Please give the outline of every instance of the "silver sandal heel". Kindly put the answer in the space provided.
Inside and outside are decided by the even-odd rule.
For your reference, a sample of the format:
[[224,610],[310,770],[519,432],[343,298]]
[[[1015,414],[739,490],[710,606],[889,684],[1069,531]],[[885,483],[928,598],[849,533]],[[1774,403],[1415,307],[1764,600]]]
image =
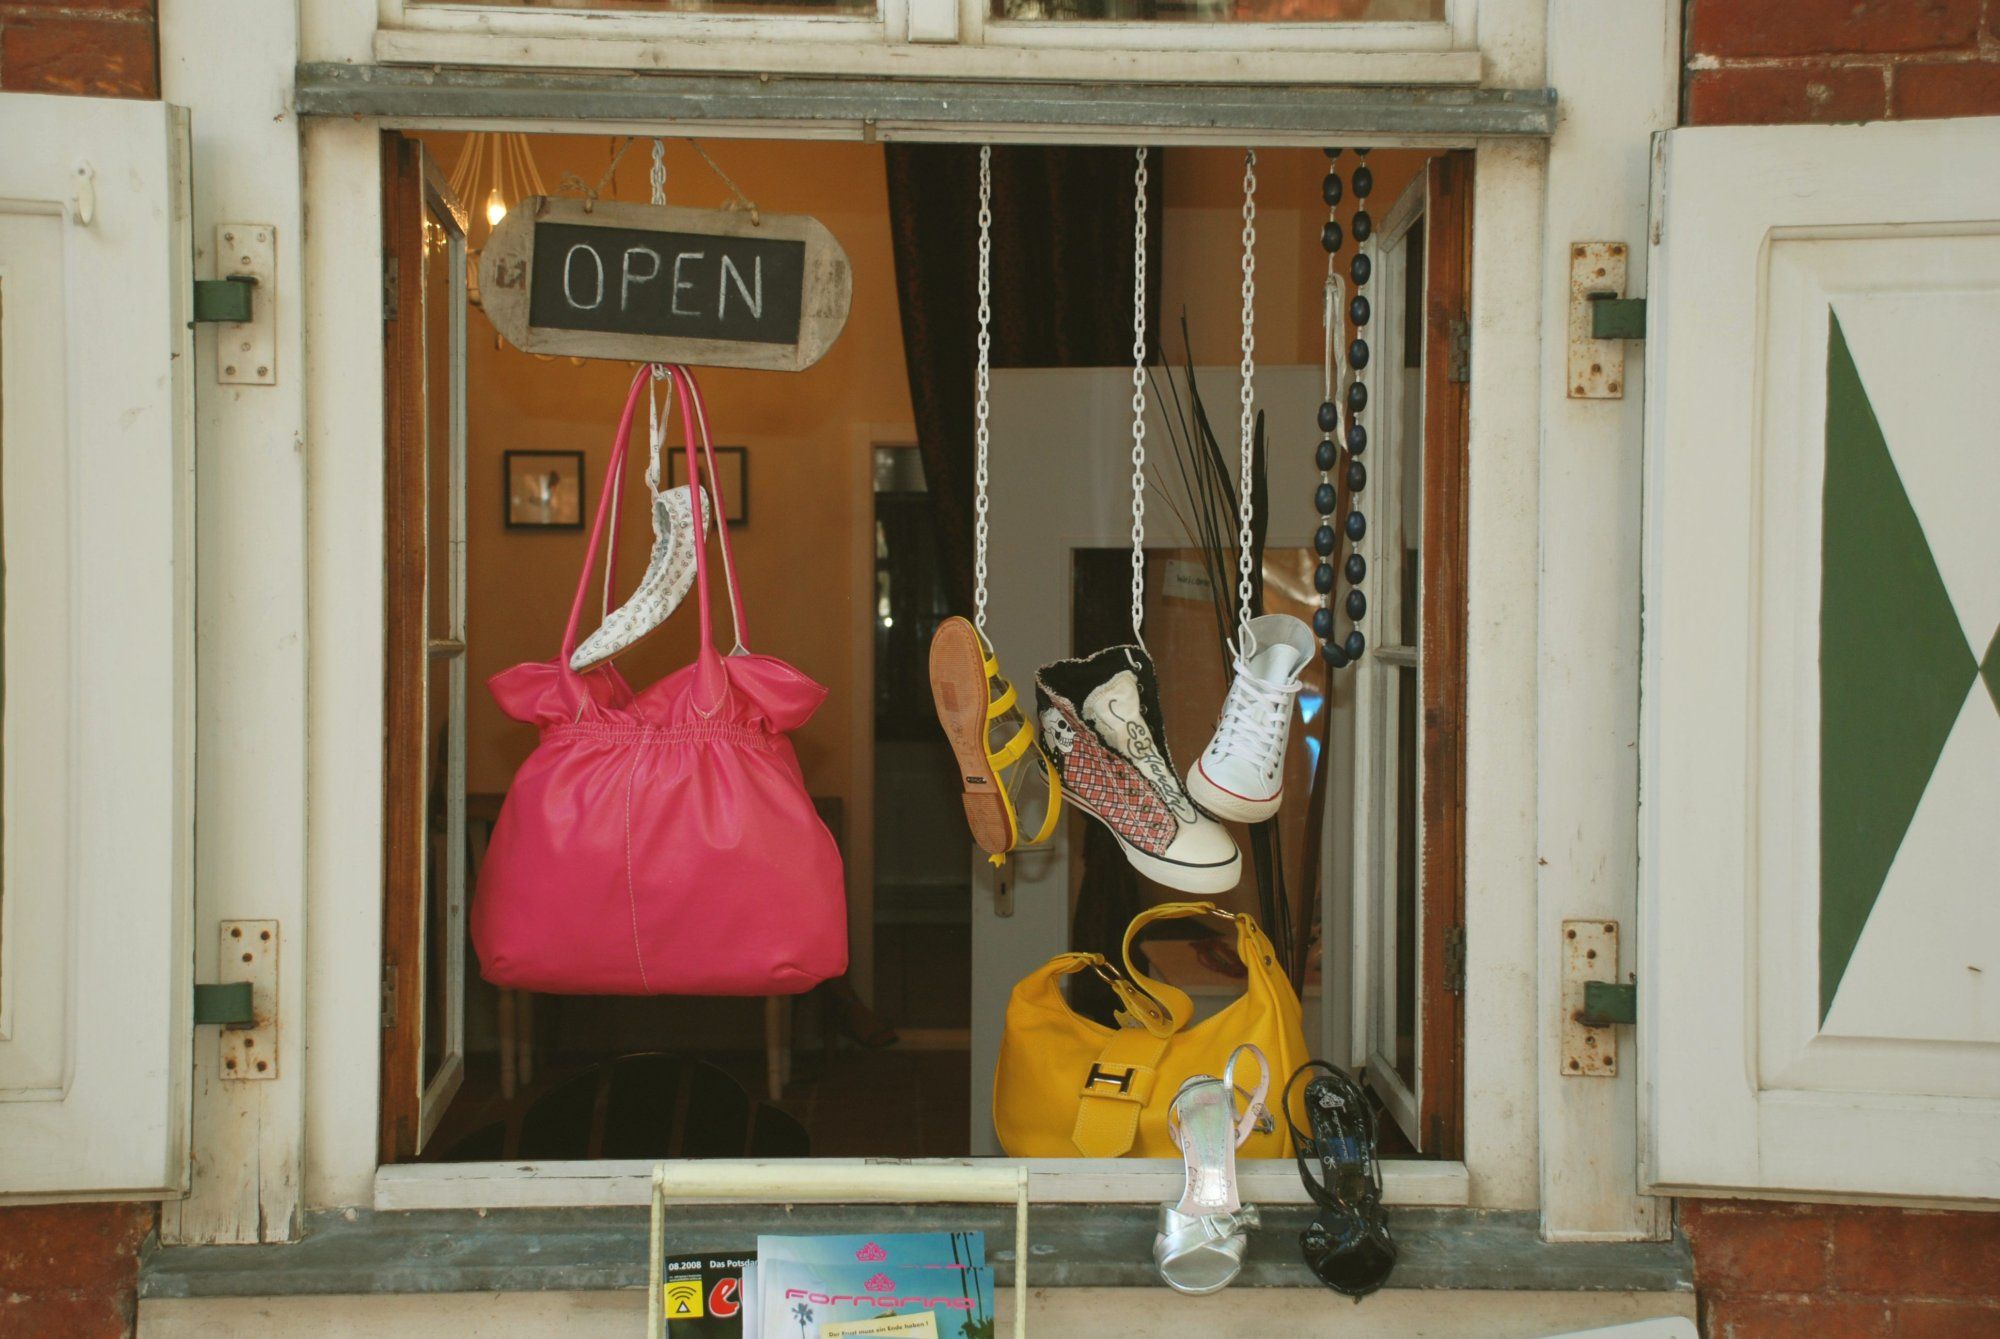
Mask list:
[[[1236,1172],[1235,1150],[1269,1117],[1264,1106],[1271,1074],[1259,1047],[1245,1044],[1232,1052],[1222,1078],[1198,1074],[1185,1081],[1172,1101],[1169,1130],[1183,1153],[1187,1184],[1179,1203],[1162,1203],[1153,1252],[1156,1267],[1166,1284],[1185,1295],[1206,1295],[1226,1287],[1239,1275],[1247,1249],[1246,1229],[1260,1225],[1257,1207],[1241,1205]],[[1240,1118],[1236,1114],[1235,1068],[1245,1052],[1256,1060],[1260,1076]]]

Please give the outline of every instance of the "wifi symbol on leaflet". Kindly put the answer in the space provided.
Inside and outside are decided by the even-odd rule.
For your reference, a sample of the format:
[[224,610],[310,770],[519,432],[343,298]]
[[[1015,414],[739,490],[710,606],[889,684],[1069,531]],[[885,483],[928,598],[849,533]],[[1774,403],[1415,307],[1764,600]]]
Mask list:
[[887,1251],[877,1243],[871,1242],[865,1245],[856,1252],[856,1257],[858,1261],[870,1263],[879,1263],[885,1261],[887,1257]]
[[887,1292],[894,1291],[895,1287],[894,1282],[884,1274],[879,1273],[867,1280],[865,1285],[866,1289],[872,1292]]

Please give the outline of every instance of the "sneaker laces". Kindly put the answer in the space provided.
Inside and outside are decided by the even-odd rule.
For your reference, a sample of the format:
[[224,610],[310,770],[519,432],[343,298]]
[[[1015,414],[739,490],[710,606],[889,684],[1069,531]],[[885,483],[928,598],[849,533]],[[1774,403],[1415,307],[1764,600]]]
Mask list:
[[1293,700],[1302,688],[1301,680],[1274,683],[1252,674],[1247,661],[1239,652],[1234,660],[1235,678],[1225,700],[1223,714],[1214,740],[1222,752],[1249,752],[1261,763],[1268,764],[1274,752],[1282,745],[1289,722]]

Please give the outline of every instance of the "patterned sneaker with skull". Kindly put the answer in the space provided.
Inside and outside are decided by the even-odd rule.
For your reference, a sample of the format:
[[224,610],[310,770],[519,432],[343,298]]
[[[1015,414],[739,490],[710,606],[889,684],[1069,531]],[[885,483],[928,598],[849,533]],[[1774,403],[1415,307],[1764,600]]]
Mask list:
[[1240,880],[1241,857],[1227,828],[1197,808],[1182,786],[1167,749],[1155,668],[1140,646],[1114,646],[1085,658],[1047,664],[1035,677],[1043,745],[1055,762],[1067,800],[1108,827],[1133,867],[1144,876],[1176,891],[1213,896],[1233,889]]
[[1302,670],[1311,663],[1316,644],[1310,628],[1299,619],[1282,613],[1252,618],[1242,632],[1234,664],[1235,673],[1213,738],[1186,777],[1189,794],[1202,809],[1224,820],[1257,822],[1278,813],[1283,797],[1283,768]]

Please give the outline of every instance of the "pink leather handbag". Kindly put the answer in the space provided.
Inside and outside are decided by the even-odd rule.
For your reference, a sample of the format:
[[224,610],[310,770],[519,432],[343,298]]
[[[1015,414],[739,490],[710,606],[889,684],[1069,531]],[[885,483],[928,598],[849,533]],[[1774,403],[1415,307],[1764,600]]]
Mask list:
[[[637,693],[608,662],[581,675],[569,669],[599,547],[617,526],[614,498],[650,367],[634,380],[617,432],[582,572],[557,660],[518,665],[488,683],[504,712],[540,728],[540,740],[507,793],[479,878],[471,928],[483,976],[498,986],[559,994],[674,995],[764,995],[797,993],[846,970],[846,911],[841,857],[809,797],[787,732],[806,723],[827,691],[778,658],[749,653],[726,527],[719,527],[737,650],[724,657],[713,646],[701,507],[694,507],[701,642],[696,661]],[[724,516],[701,395],[685,368],[671,367],[692,481],[700,442],[716,517]]]

